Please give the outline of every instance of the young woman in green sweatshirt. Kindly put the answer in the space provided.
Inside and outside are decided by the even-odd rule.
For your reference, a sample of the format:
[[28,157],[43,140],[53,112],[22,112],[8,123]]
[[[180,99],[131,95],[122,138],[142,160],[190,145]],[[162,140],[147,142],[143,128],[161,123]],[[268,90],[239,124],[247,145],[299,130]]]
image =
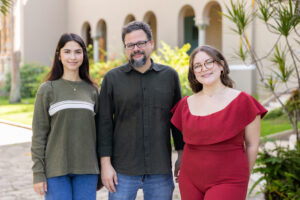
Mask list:
[[33,120],[32,153],[34,190],[41,195],[45,195],[45,200],[74,200],[78,199],[95,200],[99,170],[96,147],[96,131],[94,118],[97,110],[97,105],[98,91],[97,87],[91,79],[89,73],[89,64],[86,47],[82,39],[76,34],[68,33],[62,35],[56,48],[53,64],[46,80],[39,88],[36,96]]

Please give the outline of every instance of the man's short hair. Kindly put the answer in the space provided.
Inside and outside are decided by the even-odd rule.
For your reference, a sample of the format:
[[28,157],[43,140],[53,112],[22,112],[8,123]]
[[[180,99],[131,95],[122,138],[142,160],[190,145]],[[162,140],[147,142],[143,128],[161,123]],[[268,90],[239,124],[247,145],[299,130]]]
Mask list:
[[147,38],[150,42],[152,39],[152,31],[149,25],[146,23],[138,21],[135,21],[131,22],[124,26],[122,30],[122,40],[124,44],[125,35],[132,32],[133,31],[140,30],[142,30],[146,33],[147,37]]

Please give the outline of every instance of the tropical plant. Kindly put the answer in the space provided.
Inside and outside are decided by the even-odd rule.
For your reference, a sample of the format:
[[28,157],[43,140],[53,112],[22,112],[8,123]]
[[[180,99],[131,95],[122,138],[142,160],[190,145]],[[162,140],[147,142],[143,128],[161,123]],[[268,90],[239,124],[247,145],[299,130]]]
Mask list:
[[[290,104],[293,105],[293,110],[288,109],[288,106],[280,99],[280,95],[282,95],[282,87],[284,87],[286,92],[290,93],[294,90],[300,97],[300,73],[299,71],[300,59],[296,52],[300,45],[300,35],[299,30],[300,16],[299,1],[289,0],[252,0],[252,9],[249,9],[245,1],[240,1],[234,2],[231,0],[230,5],[226,5],[227,13],[223,13],[223,15],[236,25],[232,30],[239,35],[240,41],[238,56],[246,63],[255,65],[261,82],[273,95],[280,104],[287,115],[296,135],[298,144],[300,142],[298,125],[300,121],[299,111],[300,111],[299,101],[295,98],[292,97]],[[277,39],[266,55],[257,55],[257,54],[254,48],[250,43],[247,34],[247,28],[255,17],[263,21],[270,33],[277,35]],[[272,74],[265,74],[263,70],[267,68],[266,64],[270,60],[273,64]],[[293,82],[295,78],[297,85],[292,87],[289,83]],[[295,34],[299,38],[294,38]],[[291,45],[294,41],[295,45]]]
[[265,181],[263,190],[266,200],[300,200],[300,158],[300,146],[292,150],[284,147],[276,146],[276,148],[272,150],[267,150],[265,147],[262,152],[259,152],[258,158],[256,162],[257,167],[252,171],[255,173],[259,173],[263,176],[254,183],[250,190],[250,193],[260,182]]
[[20,89],[21,85],[20,76],[20,61],[21,55],[20,51],[15,50],[15,28],[14,4],[15,0],[0,0],[0,11],[3,15],[7,15],[9,19],[9,26],[10,39],[10,43],[9,44],[10,48],[9,54],[11,62],[11,86],[10,95],[9,99],[10,103],[14,103],[22,101],[21,100],[21,94]]
[[[300,150],[299,129],[298,129],[300,118],[299,114],[300,108],[299,100],[300,88],[300,75],[299,71],[300,59],[296,53],[296,49],[299,49],[300,42],[299,40],[300,36],[299,29],[300,18],[299,1],[289,0],[252,0],[252,8],[248,10],[248,6],[245,1],[240,1],[234,2],[231,0],[230,5],[226,5],[227,13],[223,13],[235,26],[232,30],[239,35],[240,41],[239,49],[237,53],[243,62],[255,65],[261,82],[273,95],[280,104],[283,111],[286,113],[296,135],[297,141],[294,149],[278,147],[271,151],[264,150],[258,154],[257,165],[253,172],[262,174],[261,178],[255,182],[249,193],[251,193],[258,183],[265,181],[262,191],[265,195],[266,200],[300,200]],[[277,39],[265,55],[258,55],[251,44],[247,35],[247,28],[255,18],[262,20],[271,34],[277,35]],[[282,88],[292,96],[286,104],[279,98],[282,93]],[[267,74],[263,71],[266,69],[268,61],[272,63],[273,68],[271,74]],[[291,83],[296,78],[296,86],[291,87]],[[280,112],[275,111],[273,115],[280,115]],[[295,34],[299,38],[292,38]],[[290,44],[295,43],[295,45]]]

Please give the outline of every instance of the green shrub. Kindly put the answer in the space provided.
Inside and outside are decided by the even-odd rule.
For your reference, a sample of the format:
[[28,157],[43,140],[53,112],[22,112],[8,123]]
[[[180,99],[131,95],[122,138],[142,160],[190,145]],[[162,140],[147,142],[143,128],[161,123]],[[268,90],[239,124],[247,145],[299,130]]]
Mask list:
[[89,60],[90,65],[94,63],[93,56],[94,55],[93,50],[93,45],[91,44],[90,43],[87,47],[87,52]]
[[[38,88],[49,71],[49,67],[31,63],[32,64],[25,64],[20,68],[21,88],[21,97],[24,98],[34,97],[36,93]],[[11,87],[11,73],[8,73],[7,76],[5,89],[8,93],[9,92]]]
[[5,93],[9,94],[11,86],[11,72],[8,72],[6,75],[6,79],[4,80],[6,80],[4,85],[3,88],[5,92]]
[[[289,112],[293,115],[293,112],[297,110],[297,108],[299,113],[300,103],[297,89],[292,92],[292,95],[288,101],[287,100],[286,106]],[[283,108],[281,107],[276,109],[275,109],[269,112],[268,113],[265,117],[264,119],[274,119],[279,117],[283,115],[284,113]],[[300,115],[300,113],[297,114]]]
[[126,60],[123,58],[120,59],[112,59],[108,61],[104,62],[98,62],[91,64],[90,69],[90,74],[92,78],[97,84],[100,87],[103,80],[104,76],[108,71],[125,63],[126,63]]
[[259,173],[263,176],[257,181],[254,184],[250,190],[250,193],[256,185],[260,182],[264,180],[265,184],[261,192],[263,192],[266,200],[300,200],[300,158],[300,147],[299,145],[293,150],[281,147],[277,147],[273,150],[269,150],[264,149],[263,152],[259,152],[257,162],[256,160],[257,167],[252,171],[255,173]]
[[277,108],[273,110],[272,110],[269,112],[267,114],[264,118],[264,120],[270,119],[274,119],[279,117],[283,115],[284,113],[282,107],[278,108]]
[[176,47],[173,49],[167,44],[161,41],[162,47],[157,50],[159,52],[155,52],[152,54],[152,58],[155,62],[173,67],[178,73],[180,79],[182,92],[183,96],[188,96],[192,94],[192,91],[189,85],[188,79],[187,74],[188,76],[189,60],[189,56],[187,53],[191,47],[189,43],[188,43],[184,45],[180,48]]

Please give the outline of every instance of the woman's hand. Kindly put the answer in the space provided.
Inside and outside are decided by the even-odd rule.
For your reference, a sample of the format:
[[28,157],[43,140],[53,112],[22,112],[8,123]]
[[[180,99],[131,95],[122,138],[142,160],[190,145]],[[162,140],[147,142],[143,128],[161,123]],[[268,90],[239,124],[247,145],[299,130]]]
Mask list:
[[34,189],[35,192],[40,195],[45,195],[45,194],[47,191],[47,183],[45,182],[38,182],[40,183],[36,183],[33,185]]

